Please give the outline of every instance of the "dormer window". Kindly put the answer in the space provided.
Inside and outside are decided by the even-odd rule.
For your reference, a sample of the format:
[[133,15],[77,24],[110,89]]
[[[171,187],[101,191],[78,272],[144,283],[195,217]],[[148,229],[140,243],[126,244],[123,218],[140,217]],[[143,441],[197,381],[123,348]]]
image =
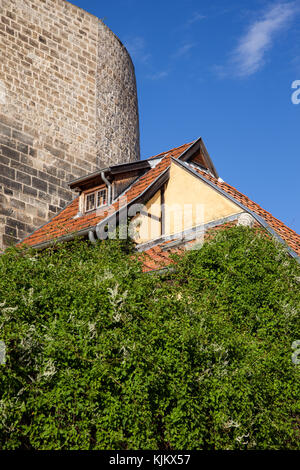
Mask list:
[[96,203],[97,205],[96,207],[98,208],[103,206],[107,204],[107,189],[105,188],[106,189],[102,189],[97,192],[97,199]]
[[86,211],[89,211],[95,209],[95,193],[91,193],[86,195]]
[[107,188],[101,188],[101,189],[91,192],[87,193],[85,196],[85,210],[86,212],[94,210],[102,207],[106,205],[107,205]]

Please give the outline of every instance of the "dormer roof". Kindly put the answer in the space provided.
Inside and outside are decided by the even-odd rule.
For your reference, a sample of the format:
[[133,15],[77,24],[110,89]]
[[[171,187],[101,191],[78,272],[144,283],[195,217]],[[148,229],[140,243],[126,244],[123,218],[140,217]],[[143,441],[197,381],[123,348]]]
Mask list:
[[78,192],[94,187],[104,182],[102,179],[102,174],[112,182],[115,176],[120,174],[127,173],[131,174],[136,173],[140,176],[152,167],[147,160],[141,160],[139,161],[133,162],[106,167],[98,170],[88,175],[73,180],[68,183],[70,188]]

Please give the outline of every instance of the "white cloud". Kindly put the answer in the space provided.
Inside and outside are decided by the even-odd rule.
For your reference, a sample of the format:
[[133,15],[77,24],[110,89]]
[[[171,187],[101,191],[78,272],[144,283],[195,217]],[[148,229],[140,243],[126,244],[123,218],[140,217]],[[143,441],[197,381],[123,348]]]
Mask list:
[[129,39],[124,44],[130,55],[133,60],[133,61],[137,61],[143,63],[147,63],[149,59],[151,56],[150,54],[146,52],[146,47],[144,38],[140,37],[141,36],[137,36]]
[[169,72],[165,71],[160,71],[162,72],[158,72],[151,75],[148,75],[147,78],[151,80],[160,80],[167,77],[169,74]]
[[179,47],[177,51],[173,54],[173,58],[178,58],[187,55],[192,48],[196,46],[195,45],[194,43],[187,43],[180,47]]
[[194,12],[187,20],[180,23],[175,29],[176,32],[181,31],[185,31],[191,28],[194,24],[203,20],[207,18],[206,16],[198,12]]
[[266,52],[271,49],[275,38],[278,33],[288,26],[290,21],[296,13],[297,8],[295,3],[278,3],[268,8],[260,17],[249,26],[247,31],[240,40],[238,45],[231,55],[231,66],[233,66],[235,74],[241,77],[249,76],[255,73],[264,65]]
[[188,21],[187,19],[186,26],[189,26],[193,24],[206,18],[207,17],[203,15],[198,12],[194,12],[194,13]]

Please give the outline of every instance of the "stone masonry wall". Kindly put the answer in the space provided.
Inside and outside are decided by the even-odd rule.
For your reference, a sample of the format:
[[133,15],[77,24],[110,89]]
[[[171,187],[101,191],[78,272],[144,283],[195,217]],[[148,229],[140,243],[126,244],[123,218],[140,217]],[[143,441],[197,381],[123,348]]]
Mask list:
[[139,132],[136,87],[134,69],[127,51],[117,38],[99,19],[64,0],[0,0],[0,249],[18,241],[46,222],[70,201],[74,195],[68,188],[67,182],[104,166],[139,159]]
[[[98,49],[97,94],[97,117],[99,125],[97,127],[97,153],[99,156],[99,166],[104,166],[108,164],[113,164],[116,160],[122,162],[129,162],[139,157],[139,136],[137,132],[138,114],[135,74],[133,65],[130,57],[118,39],[103,23],[99,22]],[[126,84],[126,93],[124,93],[124,84]],[[106,159],[102,164],[102,158]]]

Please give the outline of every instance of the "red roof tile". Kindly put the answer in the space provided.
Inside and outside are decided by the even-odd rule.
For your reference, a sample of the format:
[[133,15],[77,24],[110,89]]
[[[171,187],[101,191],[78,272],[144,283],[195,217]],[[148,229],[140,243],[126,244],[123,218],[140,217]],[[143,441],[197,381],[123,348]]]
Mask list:
[[208,180],[228,194],[232,197],[238,202],[242,204],[247,208],[262,218],[292,249],[296,253],[300,256],[300,235],[293,230],[288,227],[282,222],[267,211],[259,206],[259,205],[237,190],[237,189],[225,182],[222,182],[215,178],[209,175],[202,170],[193,168],[197,173],[201,174],[204,178]]
[[[163,269],[167,267],[171,264],[173,264],[173,260],[170,256],[175,253],[179,254],[183,253],[186,248],[191,248],[194,243],[197,243],[197,239],[194,239],[186,241],[176,238],[171,240],[165,241],[154,246],[143,252],[139,259],[143,262],[143,272],[147,272],[159,270]],[[206,231],[204,235],[205,239],[209,239],[213,236],[215,231],[227,229],[237,224],[237,220],[233,221],[224,223],[214,227]],[[175,241],[178,241],[178,246],[175,247],[171,246],[168,250],[168,245]]]
[[184,151],[194,143],[194,141],[189,143],[181,145],[180,147],[177,147],[167,151],[148,158],[148,160],[154,159],[157,158],[165,156],[163,155],[168,155],[174,157],[174,158],[178,158]]

